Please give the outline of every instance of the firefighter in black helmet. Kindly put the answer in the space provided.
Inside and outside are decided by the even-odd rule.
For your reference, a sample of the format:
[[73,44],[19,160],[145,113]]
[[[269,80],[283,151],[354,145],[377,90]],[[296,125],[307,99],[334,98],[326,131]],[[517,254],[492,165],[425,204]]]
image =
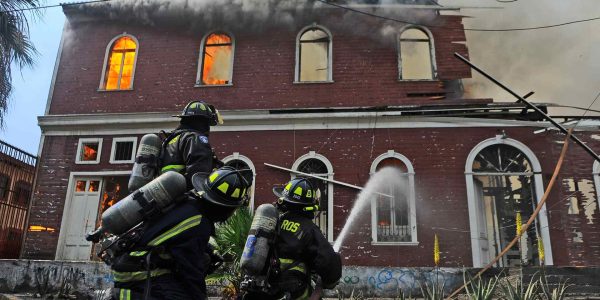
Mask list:
[[312,292],[311,281],[311,273],[319,274],[324,288],[331,289],[336,286],[341,276],[342,267],[340,255],[336,253],[331,245],[324,236],[318,226],[313,223],[314,214],[318,207],[314,188],[306,178],[297,178],[290,181],[283,187],[274,187],[273,192],[278,198],[276,205],[280,213],[276,238],[272,253],[279,263],[279,267],[275,275],[268,279],[274,290],[267,294],[251,292],[244,296],[244,299],[279,299],[283,297],[287,299],[308,299]]
[[112,299],[207,299],[205,279],[210,266],[209,247],[209,239],[215,232],[214,223],[225,221],[239,207],[247,203],[248,191],[250,184],[238,170],[230,167],[223,167],[205,176],[199,173],[192,176],[193,189],[183,196],[187,198],[180,204],[162,216],[146,223],[133,246],[123,254],[117,257],[112,265],[115,287],[112,294]]
[[188,182],[188,185],[191,189],[191,177],[195,174],[199,173],[205,176],[214,169],[222,166],[222,164],[216,157],[209,143],[209,139],[210,127],[222,123],[219,113],[214,106],[201,101],[191,101],[185,107],[180,115],[173,116],[180,118],[180,124],[176,130],[169,134],[167,138],[164,140],[160,156],[160,166],[159,170],[161,174],[170,171],[176,171],[185,175]]

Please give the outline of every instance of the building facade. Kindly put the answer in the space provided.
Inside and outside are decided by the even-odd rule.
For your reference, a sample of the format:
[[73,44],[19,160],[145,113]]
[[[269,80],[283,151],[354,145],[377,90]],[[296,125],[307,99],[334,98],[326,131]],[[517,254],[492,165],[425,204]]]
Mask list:
[[[545,191],[565,138],[519,104],[493,103],[491,99],[464,99],[461,80],[471,76],[470,68],[452,56],[456,53],[469,57],[461,17],[454,9],[428,5],[395,5],[386,20],[336,7],[321,7],[295,17],[284,26],[276,21],[240,17],[239,25],[231,22],[201,23],[191,27],[158,21],[149,25],[135,18],[118,19],[128,11],[107,7],[64,7],[68,22],[62,40],[45,116],[39,118],[42,134],[42,148],[29,225],[53,229],[28,232],[22,257],[64,260],[90,260],[93,246],[84,240],[85,233],[97,227],[102,211],[124,196],[138,141],[143,134],[177,127],[177,119],[170,117],[191,100],[201,99],[215,105],[225,117],[225,124],[214,128],[209,140],[219,157],[231,165],[252,168],[254,177],[251,206],[273,202],[272,186],[283,184],[301,171],[327,180],[312,179],[319,190],[322,212],[314,219],[333,243],[347,222],[354,222],[340,248],[345,266],[433,266],[434,235],[438,235],[442,254],[440,266],[485,266],[515,235],[517,212],[526,221]],[[561,174],[534,226],[522,238],[520,248],[513,249],[498,265],[598,265],[600,254],[597,187],[600,165],[578,147],[571,146]],[[355,218],[348,219],[361,191],[350,185],[364,187],[372,175],[389,166],[372,194]],[[594,149],[600,149],[600,138],[593,120],[580,123],[576,133]],[[390,21],[389,17],[421,16],[408,24]],[[376,5],[357,5],[357,10],[378,10]]]

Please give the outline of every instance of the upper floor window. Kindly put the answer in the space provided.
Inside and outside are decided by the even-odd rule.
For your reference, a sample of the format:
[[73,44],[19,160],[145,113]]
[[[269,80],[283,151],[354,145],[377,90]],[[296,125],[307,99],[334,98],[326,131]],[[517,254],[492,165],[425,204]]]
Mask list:
[[430,80],[435,77],[433,51],[433,44],[428,33],[421,29],[415,28],[409,28],[401,33],[399,41],[399,58],[400,80]]
[[311,26],[302,30],[297,38],[296,71],[295,82],[325,82],[332,81],[332,65],[331,34],[325,28],[318,26]]
[[25,181],[18,181],[15,185],[15,193],[13,201],[14,204],[24,207],[26,207],[28,203],[29,199],[31,195],[31,184]]
[[232,82],[232,74],[233,60],[234,42],[230,35],[223,33],[211,33],[202,41],[201,54],[199,68],[199,73],[197,81],[197,85],[230,85]]
[[10,178],[9,176],[4,174],[0,174],[0,201],[3,200],[7,200],[8,193],[10,188]]
[[108,46],[104,65],[104,69],[100,89],[103,90],[127,90],[132,89],[135,70],[135,66],[138,48],[138,41],[132,36],[123,34],[113,40]]
[[373,163],[371,169],[372,174],[380,171],[385,173],[379,175],[393,180],[385,180],[379,185],[378,194],[373,197],[377,197],[372,202],[372,230],[373,242],[376,244],[387,244],[391,243],[400,244],[417,244],[416,229],[415,202],[414,181],[414,171],[410,162],[406,157],[391,150],[379,156]]
[[135,153],[137,141],[137,137],[121,137],[117,138],[113,138],[112,151],[111,149],[110,163],[133,163],[135,159]]

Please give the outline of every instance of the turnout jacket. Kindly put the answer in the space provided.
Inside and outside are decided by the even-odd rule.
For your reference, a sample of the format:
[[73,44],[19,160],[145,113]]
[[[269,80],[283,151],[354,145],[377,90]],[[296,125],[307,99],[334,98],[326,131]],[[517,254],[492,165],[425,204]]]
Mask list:
[[185,176],[187,180],[189,189],[192,189],[191,178],[194,174],[199,172],[202,174],[208,175],[216,165],[216,157],[209,143],[208,136],[204,133],[200,132],[188,127],[182,125],[171,133],[164,142],[161,153],[161,165],[160,174],[170,171],[175,171],[179,172]]
[[[205,279],[210,262],[207,252],[209,237],[214,234],[214,223],[207,218],[203,216],[200,206],[192,196],[185,195],[190,199],[171,210],[161,217],[154,220],[147,221],[139,239],[129,251],[117,257],[112,267],[115,284],[115,288],[121,289],[121,292],[137,294],[143,293],[146,283],[147,275],[150,274],[152,284],[151,299],[206,299]],[[161,289],[158,285],[166,287]]]
[[320,230],[307,215],[299,212],[290,211],[280,216],[279,223],[278,234],[275,247],[276,253],[280,261],[280,267],[284,276],[286,271],[298,271],[305,274],[306,281],[310,280],[309,275],[311,271],[314,272],[320,276],[324,287],[331,286],[338,282],[341,275],[342,267],[340,255],[335,252]]

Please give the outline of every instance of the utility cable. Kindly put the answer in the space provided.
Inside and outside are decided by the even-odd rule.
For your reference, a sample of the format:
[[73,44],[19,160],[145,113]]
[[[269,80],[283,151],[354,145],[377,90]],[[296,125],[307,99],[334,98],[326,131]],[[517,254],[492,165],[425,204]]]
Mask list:
[[563,26],[573,24],[591,21],[600,20],[600,17],[591,18],[572,21],[556,24],[540,26],[530,27],[517,28],[499,29],[490,29],[468,28],[449,28],[445,26],[436,25],[430,24],[425,24],[404,20],[388,17],[367,12],[349,7],[329,2],[325,0],[315,0],[327,5],[332,6],[357,13],[377,18],[395,22],[413,25],[424,26],[432,28],[445,28],[453,30],[459,30],[479,32],[499,32],[522,31],[544,29]]
[[93,3],[104,2],[108,2],[112,0],[91,0],[93,1],[79,2],[71,3],[59,4],[43,6],[36,6],[25,8],[0,11],[0,14],[5,13],[21,12],[26,11],[44,9],[49,8],[60,7],[71,6],[87,4]]
[[469,283],[478,278],[489,269],[497,262],[519,241],[522,234],[527,231],[527,230],[534,221],[541,210],[549,195],[555,183],[564,161],[570,140],[570,136],[574,130],[570,129],[567,134],[557,163],[555,169],[542,198],[538,204],[535,210],[521,230],[509,244],[489,263],[472,278],[447,297],[447,299],[451,299],[466,287]]

